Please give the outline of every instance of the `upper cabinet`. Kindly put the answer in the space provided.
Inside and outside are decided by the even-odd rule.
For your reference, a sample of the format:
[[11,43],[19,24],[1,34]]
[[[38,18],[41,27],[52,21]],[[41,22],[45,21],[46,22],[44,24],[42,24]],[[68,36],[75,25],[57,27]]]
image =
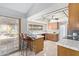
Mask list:
[[32,31],[39,30],[43,30],[43,25],[33,24],[29,24],[29,30]]
[[48,23],[48,29],[53,30],[57,30],[58,28],[59,27],[57,22],[53,22],[55,23]]
[[45,31],[47,28],[47,24],[36,22],[32,21],[28,21],[27,27],[28,31],[33,32]]
[[69,11],[69,15],[68,19],[69,17],[69,22],[68,26],[69,30],[78,29],[79,29],[79,3],[71,3],[68,5]]

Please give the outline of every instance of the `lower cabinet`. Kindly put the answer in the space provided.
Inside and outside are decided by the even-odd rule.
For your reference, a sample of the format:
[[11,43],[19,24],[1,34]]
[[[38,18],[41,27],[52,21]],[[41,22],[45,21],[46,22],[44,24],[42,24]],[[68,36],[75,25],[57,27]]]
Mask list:
[[58,56],[79,56],[79,51],[77,51],[64,47],[58,45],[57,48],[58,46]]
[[28,44],[30,48],[31,51],[33,51],[37,54],[39,52],[43,50],[44,46],[44,38],[40,38],[33,40],[29,40]]
[[47,40],[56,41],[54,42],[58,41],[58,34],[45,34],[45,39]]

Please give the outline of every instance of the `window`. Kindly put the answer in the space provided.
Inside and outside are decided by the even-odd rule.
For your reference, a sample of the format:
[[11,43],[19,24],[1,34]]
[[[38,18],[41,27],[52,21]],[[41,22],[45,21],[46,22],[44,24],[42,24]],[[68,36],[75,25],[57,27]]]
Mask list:
[[18,27],[19,27],[18,23],[19,23],[18,19],[15,20],[15,19],[4,17],[0,17],[0,55],[5,55],[10,53],[18,49],[19,49],[19,38],[18,35],[19,37],[18,33],[19,33]]

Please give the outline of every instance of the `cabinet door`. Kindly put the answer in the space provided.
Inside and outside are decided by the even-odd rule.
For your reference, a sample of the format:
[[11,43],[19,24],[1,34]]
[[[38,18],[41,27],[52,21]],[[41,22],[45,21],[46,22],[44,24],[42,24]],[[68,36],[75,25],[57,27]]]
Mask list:
[[39,38],[35,40],[33,40],[32,45],[33,46],[32,49],[35,53],[37,53],[43,50],[44,44],[44,39],[43,38]]
[[35,40],[33,42],[32,40],[31,48],[32,46],[32,51],[36,52],[36,44]]
[[54,41],[58,41],[58,34],[46,34],[46,39],[49,40]]
[[53,35],[52,34],[48,34],[48,40],[52,40],[53,39]]
[[77,51],[67,48],[63,47],[58,45],[58,56],[79,56],[79,51]]
[[67,56],[68,54],[67,55],[67,50],[66,49],[62,49],[64,48],[60,46],[56,46],[58,47],[58,56]]
[[58,40],[58,34],[54,35],[53,36],[52,42],[53,41],[57,42]]
[[69,9],[69,30],[71,30],[77,28],[79,29],[79,3],[70,3],[68,7]]
[[55,23],[48,23],[48,29],[51,30],[57,30],[58,28],[59,27],[57,22]]
[[37,53],[43,50],[44,44],[44,39],[42,38],[38,38],[40,39],[37,39],[35,43],[36,43],[36,53]]

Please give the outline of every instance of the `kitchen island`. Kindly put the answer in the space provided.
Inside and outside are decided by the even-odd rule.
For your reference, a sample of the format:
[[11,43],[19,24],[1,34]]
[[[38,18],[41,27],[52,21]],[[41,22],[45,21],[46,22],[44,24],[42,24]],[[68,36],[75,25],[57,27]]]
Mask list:
[[58,48],[57,47],[58,51],[58,56],[79,56],[79,41],[67,39],[62,39],[60,40],[56,43]]
[[36,54],[43,50],[44,46],[44,36],[40,35],[38,35],[34,38],[32,38],[28,40],[28,45],[31,51],[35,52],[35,54]]

